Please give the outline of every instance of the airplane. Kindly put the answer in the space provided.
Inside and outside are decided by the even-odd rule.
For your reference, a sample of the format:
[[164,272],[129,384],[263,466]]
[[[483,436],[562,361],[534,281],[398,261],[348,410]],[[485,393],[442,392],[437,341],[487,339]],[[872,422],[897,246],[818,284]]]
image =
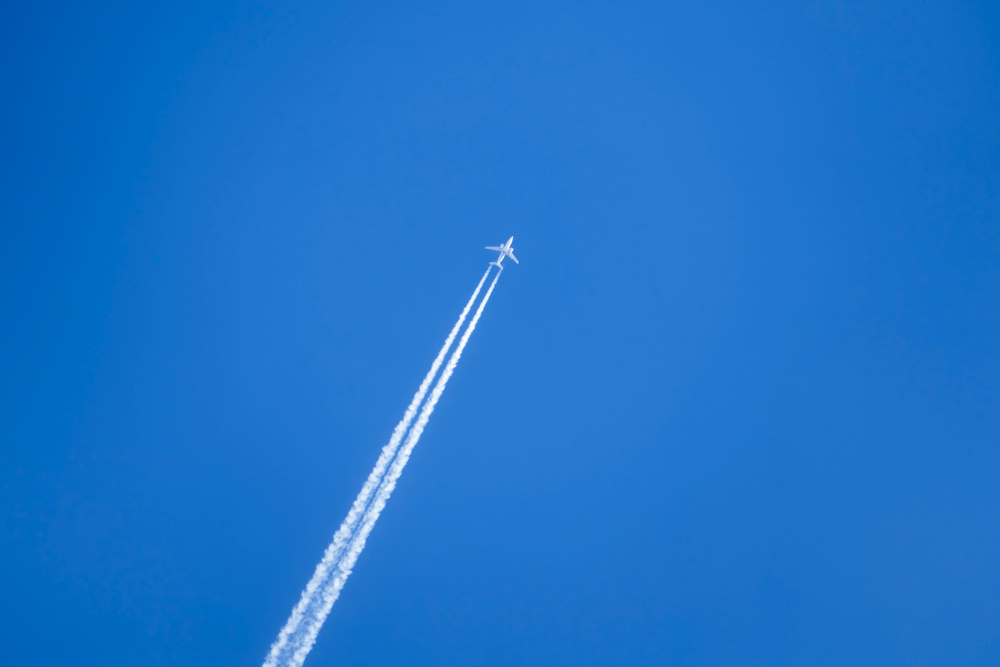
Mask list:
[[498,260],[494,262],[490,262],[491,265],[496,265],[500,270],[504,269],[501,263],[505,257],[509,256],[515,263],[519,263],[512,251],[512,247],[513,235],[506,243],[498,247],[487,247],[484,249],[501,252]]

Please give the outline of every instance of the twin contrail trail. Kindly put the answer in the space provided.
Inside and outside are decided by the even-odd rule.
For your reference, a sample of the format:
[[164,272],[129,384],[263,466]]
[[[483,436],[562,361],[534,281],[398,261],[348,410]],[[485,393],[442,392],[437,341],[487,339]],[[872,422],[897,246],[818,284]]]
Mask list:
[[314,644],[318,633],[352,570],[372,529],[394,488],[469,340],[495,287],[500,275],[498,271],[422,409],[412,429],[411,424],[425,398],[427,391],[479,294],[491,268],[488,268],[465,307],[387,444],[344,521],[338,530],[282,630],[263,663],[264,667],[300,667]]

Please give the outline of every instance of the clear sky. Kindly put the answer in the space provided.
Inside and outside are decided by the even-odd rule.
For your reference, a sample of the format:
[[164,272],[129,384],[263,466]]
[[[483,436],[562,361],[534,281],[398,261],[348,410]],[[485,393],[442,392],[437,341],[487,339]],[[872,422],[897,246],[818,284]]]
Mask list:
[[3,7],[0,212],[0,633],[4,665],[258,666],[493,253],[481,249],[513,237],[520,265],[507,268],[432,420],[306,665],[1000,665],[1000,6],[995,2],[541,2],[481,3],[12,3]]

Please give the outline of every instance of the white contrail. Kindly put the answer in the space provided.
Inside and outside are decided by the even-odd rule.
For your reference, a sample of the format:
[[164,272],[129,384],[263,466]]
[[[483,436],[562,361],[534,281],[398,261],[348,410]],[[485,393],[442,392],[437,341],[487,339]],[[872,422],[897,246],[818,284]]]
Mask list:
[[369,508],[365,511],[361,525],[336,567],[332,577],[316,601],[321,607],[313,612],[306,621],[306,626],[296,638],[298,646],[288,665],[292,667],[301,667],[316,640],[317,635],[351,572],[365,544],[367,538],[391,494],[441,395],[458,362],[467,343],[500,276],[498,272],[483,298],[476,312],[422,410],[418,419],[385,476]]
[[340,558],[369,502],[373,492],[379,485],[389,463],[395,455],[402,440],[425,396],[430,385],[474,303],[489,273],[489,267],[479,282],[472,296],[463,310],[415,395],[380,456],[344,521],[336,533],[287,622],[280,632],[263,664],[264,667],[276,667],[289,641],[296,635],[309,607],[313,604],[317,592],[330,575],[332,568]]

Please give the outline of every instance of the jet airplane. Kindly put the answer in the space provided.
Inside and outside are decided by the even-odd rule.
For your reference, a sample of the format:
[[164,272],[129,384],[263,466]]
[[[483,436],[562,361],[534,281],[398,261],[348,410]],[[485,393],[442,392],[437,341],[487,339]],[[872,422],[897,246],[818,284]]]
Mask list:
[[503,269],[502,262],[504,258],[509,256],[515,263],[519,263],[512,251],[512,245],[513,237],[509,237],[511,238],[504,244],[498,247],[487,247],[484,249],[501,252],[499,258],[494,262],[490,262],[491,265],[495,265],[501,270]]

